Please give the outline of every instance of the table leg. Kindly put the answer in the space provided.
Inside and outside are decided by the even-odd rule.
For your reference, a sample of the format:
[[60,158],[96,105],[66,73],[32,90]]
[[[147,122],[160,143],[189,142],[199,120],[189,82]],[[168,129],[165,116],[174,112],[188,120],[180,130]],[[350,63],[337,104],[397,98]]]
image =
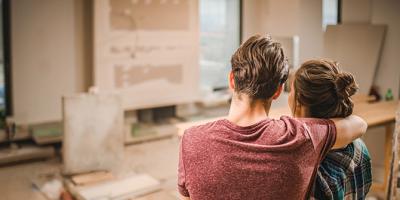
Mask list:
[[383,183],[373,183],[371,189],[372,192],[380,192],[378,193],[386,194],[387,190],[389,174],[390,170],[390,166],[392,157],[392,150],[393,128],[392,123],[389,123],[385,125],[385,143],[384,168],[384,178]]

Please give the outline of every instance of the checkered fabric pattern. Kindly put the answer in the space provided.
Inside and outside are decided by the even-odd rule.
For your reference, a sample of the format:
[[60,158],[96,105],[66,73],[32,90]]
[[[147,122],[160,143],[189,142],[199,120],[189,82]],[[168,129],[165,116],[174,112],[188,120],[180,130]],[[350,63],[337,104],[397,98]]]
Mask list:
[[356,200],[365,199],[372,183],[371,164],[370,156],[367,147],[361,139],[358,139],[344,148],[330,151],[320,165],[317,174],[312,193],[311,199],[332,200],[352,199]]

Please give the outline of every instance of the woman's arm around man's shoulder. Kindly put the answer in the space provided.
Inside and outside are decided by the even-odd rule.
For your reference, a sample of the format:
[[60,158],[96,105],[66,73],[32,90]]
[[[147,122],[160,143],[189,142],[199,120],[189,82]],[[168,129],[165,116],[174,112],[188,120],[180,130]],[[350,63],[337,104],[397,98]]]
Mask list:
[[341,148],[345,146],[363,135],[366,131],[368,126],[365,120],[358,116],[354,115],[351,115],[345,118],[337,118],[331,119],[334,123],[336,127],[336,141],[333,147],[332,148],[334,149]]

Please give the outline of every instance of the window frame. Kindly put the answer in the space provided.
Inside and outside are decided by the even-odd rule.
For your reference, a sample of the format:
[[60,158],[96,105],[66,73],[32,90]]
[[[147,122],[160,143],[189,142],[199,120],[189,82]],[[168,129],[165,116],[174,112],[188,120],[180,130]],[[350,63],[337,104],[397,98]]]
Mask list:
[[7,116],[11,116],[13,115],[12,90],[12,63],[11,34],[11,0],[2,0],[2,12],[3,38],[4,62],[4,90],[5,99],[4,97],[5,103],[5,115]]

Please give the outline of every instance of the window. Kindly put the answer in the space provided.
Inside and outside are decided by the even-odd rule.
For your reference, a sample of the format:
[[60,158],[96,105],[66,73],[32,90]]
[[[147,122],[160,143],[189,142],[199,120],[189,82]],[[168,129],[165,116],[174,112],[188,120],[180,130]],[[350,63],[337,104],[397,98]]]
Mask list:
[[10,116],[12,114],[11,95],[11,66],[10,58],[11,60],[10,25],[10,6],[11,0],[0,0],[0,129],[4,128],[5,118],[6,116]]
[[326,26],[329,25],[335,25],[339,23],[340,14],[339,11],[340,8],[339,3],[340,0],[323,0],[322,22],[323,31],[324,30],[326,30]]
[[240,0],[200,0],[200,49],[201,87],[210,90],[221,88],[226,88],[228,85],[228,74],[231,68],[230,65],[230,59],[235,50],[240,46],[240,13],[241,6]]

